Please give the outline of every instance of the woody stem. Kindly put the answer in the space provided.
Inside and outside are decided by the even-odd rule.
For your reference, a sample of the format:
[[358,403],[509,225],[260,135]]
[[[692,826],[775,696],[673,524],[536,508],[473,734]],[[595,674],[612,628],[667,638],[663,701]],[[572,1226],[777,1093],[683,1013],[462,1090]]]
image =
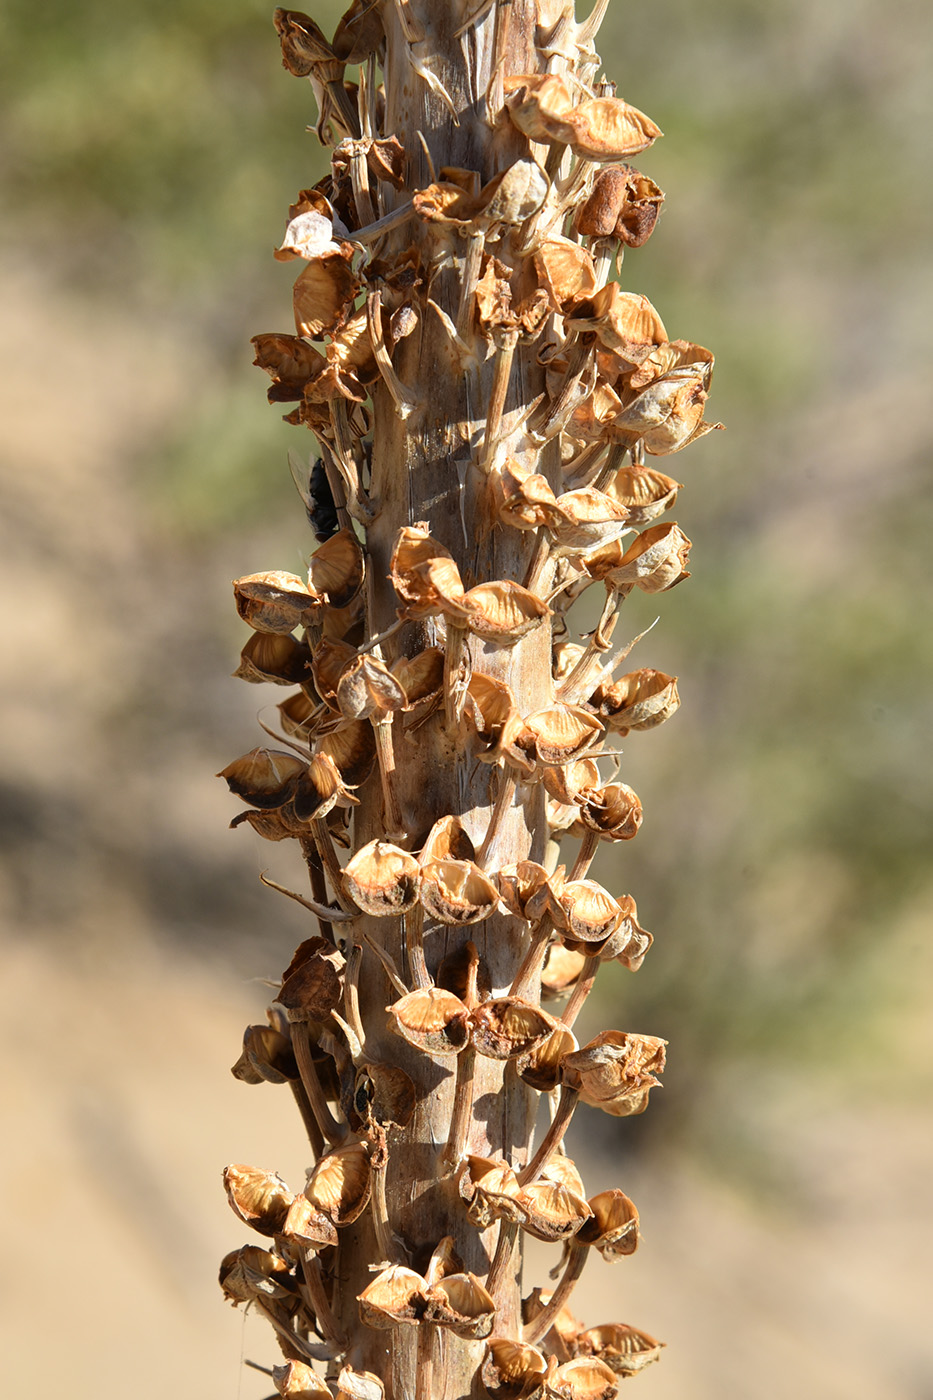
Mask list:
[[292,1048],[311,1111],[325,1140],[332,1144],[340,1143],[346,1138],[348,1131],[347,1125],[339,1123],[332,1114],[321,1085],[312,1053],[306,1023],[294,1022],[291,1027]]
[[570,1244],[565,1269],[557,1286],[548,1302],[523,1330],[522,1338],[525,1343],[533,1345],[540,1341],[549,1330],[553,1322],[569,1299],[577,1282],[581,1275],[588,1255],[588,1247],[574,1241]]
[[579,1097],[579,1091],[564,1084],[561,1089],[557,1112],[545,1136],[531,1161],[518,1176],[519,1184],[524,1187],[536,1180],[546,1166],[550,1158],[560,1145],[569,1125]]

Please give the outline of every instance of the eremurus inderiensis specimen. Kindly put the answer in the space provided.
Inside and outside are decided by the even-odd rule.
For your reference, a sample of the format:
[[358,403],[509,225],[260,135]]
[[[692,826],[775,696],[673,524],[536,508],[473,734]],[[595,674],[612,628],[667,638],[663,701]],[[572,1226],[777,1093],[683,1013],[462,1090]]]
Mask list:
[[[660,1343],[628,1322],[585,1328],[567,1308],[590,1250],[618,1259],[638,1246],[638,1210],[620,1189],[589,1197],[563,1143],[576,1106],[622,1116],[641,1113],[664,1065],[664,1040],[613,1028],[580,1047],[572,1029],[603,961],[638,970],[651,944],[631,894],[613,895],[588,874],[599,843],[633,840],[643,819],[639,796],[617,775],[616,737],[662,724],[679,706],[676,678],[647,667],[624,670],[631,646],[612,642],[622,605],[634,588],[659,595],[686,579],[690,540],[668,516],[681,486],[653,464],[718,426],[703,419],[714,357],[704,347],[670,337],[653,305],[608,276],[652,232],[664,195],[632,162],[661,132],[602,79],[594,41],[606,4],[579,23],[565,0],[355,0],[330,40],[301,12],[275,11],[285,68],[311,82],[320,140],[333,147],[330,174],[295,198],[277,259],[295,262],[294,331],[255,336],[256,362],[271,375],[270,399],[315,435],[309,466],[291,462],[317,543],[305,576],[275,570],[235,581],[237,610],[252,630],[237,675],[288,688],[266,743],[227,766],[222,776],[248,807],[236,818],[267,840],[296,842],[309,878],[304,893],[285,889],[316,921],[283,974],[266,1025],[248,1027],[236,1076],[290,1085],[315,1158],[298,1193],[266,1167],[229,1166],[224,1178],[233,1210],[262,1237],[223,1260],[224,1292],[267,1316],[284,1361],[271,1370],[281,1395],[443,1400],[468,1396],[604,1398],[659,1354]],[[524,1235],[562,1246],[555,1288],[521,1293]],[[594,632],[575,641],[566,618],[572,604],[591,587],[604,599]],[[534,1140],[542,1097],[552,1112]]]

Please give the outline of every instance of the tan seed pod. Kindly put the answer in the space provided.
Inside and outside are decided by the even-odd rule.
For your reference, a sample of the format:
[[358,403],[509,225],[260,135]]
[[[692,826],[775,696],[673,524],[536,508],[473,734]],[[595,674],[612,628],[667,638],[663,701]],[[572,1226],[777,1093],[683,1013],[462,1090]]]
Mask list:
[[249,824],[256,833],[264,839],[276,841],[301,837],[307,834],[307,826],[295,816],[290,804],[272,811],[249,810],[240,813],[230,821],[230,828],[234,829],[244,823]]
[[595,761],[591,759],[581,759],[573,762],[555,767],[546,767],[541,770],[543,784],[549,796],[561,804],[573,805],[579,802],[583,793],[598,786],[600,779],[599,770]]
[[[287,226],[281,247],[275,250],[273,256],[283,262],[298,259],[309,261],[321,260],[326,264],[333,256],[347,258],[340,244],[335,241],[332,216],[323,195],[318,195],[319,207],[307,209],[291,218]],[[345,245],[348,253],[352,255],[351,245]]]
[[326,367],[326,361],[323,355],[300,337],[281,334],[260,334],[250,340],[257,354],[253,363],[271,376],[272,384],[268,392],[270,402],[296,402],[302,399],[306,385]]
[[607,1261],[634,1253],[639,1243],[639,1218],[637,1209],[632,1201],[618,1188],[602,1192],[591,1198],[588,1204],[593,1216],[580,1231],[579,1242],[596,1247]]
[[523,1226],[526,1231],[544,1242],[559,1242],[575,1236],[584,1224],[592,1218],[592,1212],[584,1197],[559,1183],[544,1178],[523,1188],[517,1202],[527,1210],[527,1218]]
[[449,605],[462,597],[464,592],[459,572],[450,552],[433,538],[423,524],[403,527],[398,534],[392,556],[390,577],[393,587],[405,606],[405,615],[411,618],[422,618],[440,613],[444,604]]
[[261,809],[281,807],[294,796],[300,780],[307,772],[307,764],[295,755],[262,747],[258,747],[230,764],[217,775],[225,780],[231,792]]
[[390,1028],[413,1045],[431,1054],[459,1054],[467,1043],[469,1036],[469,1012],[464,1003],[453,994],[438,988],[428,988],[409,993],[387,1008],[391,1016]]
[[542,889],[547,883],[549,878],[548,873],[542,865],[533,861],[522,861],[515,864],[504,867],[497,872],[497,881],[502,903],[512,915],[520,919],[529,920],[533,917],[526,912],[528,904]]
[[489,475],[488,486],[492,508],[502,523],[524,530],[537,528],[546,523],[548,518],[547,509],[556,505],[557,498],[544,476],[527,472],[513,459],[509,458],[503,465],[494,469]]
[[[542,1344],[550,1354],[549,1361],[552,1373],[558,1363],[573,1359],[573,1349],[576,1337],[583,1329],[583,1325],[565,1304],[558,1312],[552,1322],[550,1329],[542,1340]],[[550,1301],[552,1296],[549,1291],[535,1288],[528,1297],[523,1300],[522,1309],[523,1320],[527,1326]]]
[[329,605],[335,608],[345,608],[356,595],[362,586],[364,570],[364,558],[362,548],[354,533],[348,529],[343,529],[321,544],[311,558],[309,566],[309,587],[316,593],[326,598]]
[[290,1246],[301,1251],[316,1250],[337,1245],[338,1240],[336,1228],[333,1221],[304,1195],[300,1194],[293,1199],[278,1237],[281,1249]]
[[263,1082],[278,1084],[289,1082],[298,1078],[298,1072],[289,1039],[270,1025],[250,1025],[244,1032],[242,1053],[231,1071],[234,1077],[246,1083],[257,1084]]
[[319,741],[317,751],[319,757],[330,761],[338,773],[346,797],[349,790],[362,786],[373,770],[376,760],[375,741],[371,722],[364,720],[347,722]]
[[294,1196],[278,1174],[241,1164],[233,1164],[226,1167],[223,1174],[228,1201],[238,1218],[264,1235],[272,1236],[280,1230]]
[[419,851],[419,862],[422,867],[433,861],[450,859],[471,862],[475,855],[475,848],[460,818],[454,815],[448,815],[435,822]]
[[557,497],[555,505],[547,511],[547,522],[552,538],[552,556],[575,558],[627,533],[629,511],[607,494],[592,487],[585,487],[563,493]]
[[284,1008],[289,1023],[303,1023],[309,1021],[325,1021],[338,1005],[342,996],[345,962],[343,955],[327,940],[318,936],[305,941],[299,946],[283,976],[281,987],[276,997],[277,1004]]
[[676,711],[680,703],[676,678],[648,667],[625,675],[613,684],[600,685],[589,698],[588,704],[604,722],[610,731],[625,736],[631,730],[643,731],[651,729],[662,723]]
[[578,797],[580,820],[583,829],[598,832],[607,840],[626,840],[634,838],[640,827],[643,815],[642,805],[636,793],[627,784],[613,783],[600,788],[585,789]]
[[310,1366],[302,1362],[293,1360],[272,1368],[272,1377],[279,1395],[288,1400],[332,1400],[331,1391],[322,1378],[317,1375]]
[[360,1316],[365,1325],[377,1329],[385,1329],[400,1325],[418,1325],[427,1306],[427,1284],[422,1276],[403,1266],[391,1266],[377,1275],[359,1297]]
[[489,1336],[495,1320],[495,1301],[474,1273],[465,1272],[444,1277],[429,1290],[425,1321],[449,1329],[462,1338],[476,1340]]
[[311,667],[311,673],[315,689],[320,698],[334,710],[339,708],[337,700],[337,687],[346,669],[356,657],[356,649],[342,640],[324,639],[315,647]]
[[508,997],[489,1001],[474,1010],[471,1015],[472,1037],[473,1044],[478,1053],[490,1058],[508,1060],[528,1053],[534,1046],[552,1033],[558,1023],[546,1013],[519,998]]
[[595,294],[598,284],[592,257],[588,250],[568,239],[561,238],[547,241],[534,253],[534,265],[541,284],[548,291],[551,309],[562,313],[579,301]]
[[544,171],[534,160],[520,159],[513,162],[486,184],[480,192],[483,219],[488,223],[503,223],[512,225],[522,223],[538,211],[546,199],[550,183]]
[[512,122],[533,140],[568,145],[576,155],[600,161],[622,158],[645,150],[662,132],[651,119],[618,98],[591,98],[575,104],[568,84],[562,76],[548,74],[514,75],[506,79],[507,109]]
[[467,925],[481,921],[494,913],[498,905],[498,892],[492,881],[472,861],[458,860],[432,860],[423,865],[420,898],[426,912],[444,924]]
[[468,683],[464,709],[464,717],[475,730],[477,735],[485,744],[492,746],[498,741],[506,724],[517,715],[513,692],[505,682],[474,670]]
[[542,1169],[541,1177],[564,1186],[569,1190],[579,1196],[585,1197],[585,1190],[582,1178],[574,1162],[562,1152],[555,1152]]
[[654,182],[630,165],[604,167],[597,175],[591,193],[575,215],[574,226],[578,233],[592,237],[615,237],[628,247],[640,247],[647,241],[657,221],[664,194]]
[[295,575],[280,571],[269,571],[239,578],[233,584],[237,610],[241,618],[256,630],[268,633],[289,634],[297,628],[313,625],[325,602],[321,597],[309,591],[301,579]]
[[517,1201],[521,1190],[515,1171],[502,1160],[469,1155],[459,1172],[458,1183],[461,1195],[467,1201],[469,1218],[478,1228],[485,1229],[497,1218],[520,1224],[524,1222],[527,1212]]
[[408,853],[389,843],[376,840],[361,848],[344,869],[346,890],[364,912],[376,916],[395,916],[414,907],[418,900],[420,876],[420,868],[416,859]]
[[577,1040],[570,1029],[558,1023],[550,1035],[519,1057],[516,1063],[517,1072],[522,1081],[539,1092],[550,1092],[559,1086],[561,1079],[561,1065],[563,1057],[579,1048]]
[[372,1121],[384,1128],[392,1127],[405,1128],[411,1120],[416,1104],[416,1091],[410,1076],[398,1066],[378,1062],[363,1064],[358,1071],[354,1088],[354,1110],[365,1125]]
[[318,1161],[308,1176],[304,1194],[315,1208],[327,1214],[338,1227],[350,1224],[362,1213],[369,1201],[372,1177],[369,1150],[366,1142],[354,1142],[330,1151]]
[[447,1234],[439,1242],[431,1254],[424,1276],[428,1287],[432,1288],[442,1279],[463,1272],[463,1261],[456,1249],[453,1237]]
[[547,999],[557,998],[567,993],[577,981],[583,969],[586,958],[585,953],[572,951],[563,947],[559,944],[551,944],[541,974],[542,998]]
[[423,702],[438,699],[443,687],[444,653],[439,647],[429,647],[413,658],[400,658],[392,664],[391,671],[403,688],[406,698],[406,708],[411,709]]
[[465,612],[467,629],[482,638],[497,645],[510,645],[541,625],[551,614],[551,609],[531,591],[510,579],[481,584],[468,591],[462,598],[462,607]]
[[313,755],[305,772],[299,780],[292,800],[295,813],[299,820],[308,821],[324,818],[335,805],[345,806],[357,805],[358,801],[349,791],[334,760],[323,750]]
[[576,1358],[562,1364],[547,1378],[546,1393],[558,1400],[612,1400],[618,1393],[617,1379],[612,1370],[600,1360],[593,1358]]
[[580,1355],[592,1355],[608,1365],[616,1374],[624,1377],[636,1374],[646,1366],[658,1360],[664,1344],[642,1331],[626,1324],[603,1324],[580,1333],[575,1345]]
[[505,1338],[495,1338],[488,1342],[481,1372],[483,1386],[490,1400],[537,1400],[541,1396],[546,1368],[545,1358],[537,1348]]
[[344,1366],[338,1376],[337,1384],[338,1388],[336,1400],[384,1400],[385,1390],[382,1380],[371,1372],[360,1372],[349,1366]]
[[571,938],[581,943],[599,944],[609,938],[625,917],[625,912],[620,904],[596,881],[586,879],[565,883],[556,898],[556,904],[559,911],[559,926],[567,931]]
[[528,716],[523,722],[534,737],[536,758],[541,765],[558,765],[571,763],[596,744],[604,733],[603,725],[589,712],[580,706],[567,704],[556,704]]
[[293,685],[308,678],[311,656],[308,647],[299,641],[290,633],[265,633],[255,630],[241,651],[240,663],[233,675],[252,683],[270,683],[282,685]]
[[659,1083],[655,1075],[664,1069],[666,1042],[656,1037],[607,1030],[596,1037],[580,1050],[565,1057],[562,1064],[562,1077],[565,1085],[578,1091],[583,1102],[616,1116],[633,1116],[644,1112],[647,1107],[650,1089]]
[[275,1254],[258,1246],[249,1245],[225,1255],[219,1270],[219,1281],[226,1298],[234,1304],[255,1302],[258,1298],[273,1298],[287,1301],[293,1296],[289,1285],[291,1281],[289,1266],[285,1261]]
[[616,501],[627,511],[629,521],[634,525],[648,524],[672,507],[682,486],[672,478],[651,468],[634,465],[620,468],[604,488],[606,494]]
[[638,364],[650,355],[654,348],[667,342],[667,334],[659,315],[646,296],[624,292],[617,282],[610,282],[592,296],[578,303],[566,323],[568,327],[581,332],[595,334],[604,346],[631,364]]
[[377,718],[388,715],[406,705],[407,697],[404,688],[384,663],[369,655],[362,655],[353,660],[343,672],[337,685],[336,696],[338,706],[342,714],[349,720]]
[[320,707],[304,688],[277,705],[281,727],[285,733],[294,738],[307,741],[315,729],[313,718]]
[[580,644],[565,640],[556,642],[553,647],[553,656],[552,673],[556,687],[568,677],[584,654],[586,648]]

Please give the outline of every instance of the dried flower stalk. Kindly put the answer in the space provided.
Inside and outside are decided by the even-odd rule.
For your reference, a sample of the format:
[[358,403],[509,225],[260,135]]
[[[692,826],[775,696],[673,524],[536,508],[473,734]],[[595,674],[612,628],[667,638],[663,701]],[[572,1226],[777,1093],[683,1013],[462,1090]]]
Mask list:
[[[578,24],[566,0],[354,0],[330,42],[307,15],[275,11],[285,68],[309,80],[318,105],[316,133],[334,148],[330,175],[296,197],[277,259],[298,261],[294,332],[256,336],[257,362],[273,379],[269,397],[317,437],[319,460],[291,466],[317,541],[306,580],[277,570],[236,581],[236,606],[253,631],[236,674],[249,682],[298,686],[281,706],[277,748],[255,748],[221,774],[249,807],[235,819],[268,840],[296,840],[311,881],[308,898],[266,881],[306,906],[318,926],[286,969],[266,1027],[249,1027],[234,1073],[247,1082],[291,1083],[315,1157],[301,1194],[264,1168],[230,1167],[225,1177],[234,1211],[266,1239],[226,1257],[221,1276],[227,1297],[263,1311],[288,1364],[271,1369],[279,1392],[383,1400],[464,1400],[468,1396],[612,1396],[620,1380],[656,1358],[662,1344],[627,1323],[584,1329],[565,1308],[591,1247],[613,1259],[637,1247],[637,1210],[620,1190],[587,1200],[561,1144],[578,1103],[622,1117],[644,1111],[666,1048],[657,1037],[608,1030],[581,1048],[570,1030],[604,960],[638,970],[651,942],[628,895],[616,898],[587,876],[599,842],[633,839],[643,812],[631,787],[600,775],[616,736],[655,728],[678,709],[677,679],[647,667],[616,677],[634,642],[611,655],[611,636],[630,591],[663,592],[686,579],[690,540],[665,515],[681,484],[645,465],[720,426],[703,420],[714,358],[702,346],[670,338],[648,299],[605,280],[610,266],[652,234],[664,194],[629,161],[661,135],[654,123],[600,80],[593,40],[606,5]],[[565,1242],[566,1261],[554,1294],[521,1297],[522,1237]],[[601,622],[585,644],[569,640],[564,614],[588,587],[606,590]],[[551,1128],[533,1144],[540,1097],[553,1094]],[[540,1004],[569,995],[561,1020]]]

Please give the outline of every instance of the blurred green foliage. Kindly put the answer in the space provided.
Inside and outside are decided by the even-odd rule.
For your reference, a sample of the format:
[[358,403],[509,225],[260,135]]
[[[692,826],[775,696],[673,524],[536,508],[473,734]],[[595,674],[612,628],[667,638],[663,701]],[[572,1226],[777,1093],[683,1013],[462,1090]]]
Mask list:
[[[843,0],[763,6],[756,0],[663,1],[612,8],[598,46],[622,96],[651,114],[668,134],[639,160],[670,197],[652,242],[626,259],[622,280],[657,304],[672,336],[693,338],[718,352],[711,409],[729,428],[661,465],[687,483],[676,514],[695,542],[692,581],[656,603],[663,622],[638,649],[637,662],[680,674],[684,708],[666,727],[627,739],[622,773],[641,792],[648,816],[637,843],[600,856],[606,882],[631,890],[658,941],[637,979],[613,969],[595,1020],[668,1035],[675,1042],[665,1098],[649,1117],[711,1142],[723,1115],[714,1080],[744,1064],[796,1064],[803,1074],[843,1068],[891,1091],[879,1047],[904,988],[916,909],[930,906],[930,789],[922,774],[921,696],[929,693],[933,656],[915,601],[929,584],[928,371],[930,164],[926,58],[933,14],[906,1]],[[171,324],[202,366],[185,417],[139,451],[151,507],[185,549],[228,530],[279,529],[288,568],[302,524],[284,466],[284,448],[304,443],[264,402],[264,381],[249,366],[249,334],[288,327],[290,274],[270,259],[293,194],[323,171],[310,89],[282,71],[269,6],[256,0],[160,0],[129,6],[7,3],[0,17],[1,173],[7,189],[6,237],[21,233],[71,293],[119,301],[131,315]],[[633,634],[654,617],[655,604],[631,600],[621,627]],[[339,8],[315,6],[315,17],[329,33]]]

